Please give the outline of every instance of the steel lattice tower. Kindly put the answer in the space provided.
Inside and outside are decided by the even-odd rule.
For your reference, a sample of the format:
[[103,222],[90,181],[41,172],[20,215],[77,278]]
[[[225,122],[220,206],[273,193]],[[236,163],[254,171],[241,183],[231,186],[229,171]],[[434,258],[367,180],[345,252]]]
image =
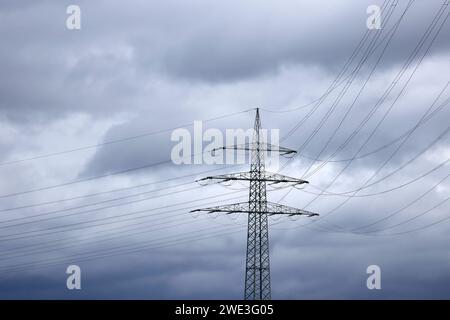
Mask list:
[[253,142],[255,144],[251,150],[251,161],[250,176],[249,199],[248,228],[247,235],[246,269],[245,284],[245,299],[253,299],[266,300],[271,298],[270,275],[269,247],[268,228],[266,182],[262,177],[265,170],[265,165],[264,152],[261,147],[260,136],[261,123],[260,121],[259,110],[257,110],[254,128]]
[[252,142],[248,144],[223,147],[219,149],[247,150],[251,152],[251,161],[250,172],[236,173],[203,178],[199,181],[217,180],[221,182],[228,181],[249,181],[249,202],[198,209],[191,211],[197,211],[235,213],[248,213],[248,219],[246,263],[245,286],[245,300],[271,300],[270,262],[269,251],[268,216],[281,214],[315,216],[319,214],[282,205],[268,202],[267,198],[266,183],[275,184],[287,184],[293,186],[308,183],[307,181],[265,171],[265,152],[272,151],[278,152],[281,156],[295,153],[295,151],[282,147],[272,145],[261,141],[261,124],[259,110],[257,108]]

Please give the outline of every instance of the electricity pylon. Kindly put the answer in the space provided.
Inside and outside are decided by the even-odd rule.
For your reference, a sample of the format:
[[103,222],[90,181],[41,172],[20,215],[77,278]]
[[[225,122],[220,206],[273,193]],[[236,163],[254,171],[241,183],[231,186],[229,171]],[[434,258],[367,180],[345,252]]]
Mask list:
[[259,110],[257,108],[252,143],[219,148],[251,151],[251,163],[250,172],[237,173],[206,177],[198,181],[217,181],[221,182],[236,181],[249,181],[249,201],[245,202],[193,210],[192,212],[204,211],[210,213],[216,212],[233,213],[248,213],[247,245],[245,285],[245,300],[271,300],[270,266],[269,253],[268,215],[287,215],[291,216],[304,215],[309,217],[319,215],[315,213],[278,204],[267,201],[266,190],[266,183],[273,185],[285,184],[293,186],[309,183],[307,181],[265,171],[265,163],[264,152],[272,151],[277,152],[281,155],[286,155],[296,153],[296,151],[286,148],[272,145],[261,141],[261,126]]

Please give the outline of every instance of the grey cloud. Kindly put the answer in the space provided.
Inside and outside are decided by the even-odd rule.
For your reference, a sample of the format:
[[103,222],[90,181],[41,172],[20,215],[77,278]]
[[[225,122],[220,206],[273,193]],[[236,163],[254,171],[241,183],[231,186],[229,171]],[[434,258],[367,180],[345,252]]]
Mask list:
[[[295,108],[318,98],[327,88],[365,30],[366,8],[370,1],[316,2],[285,1],[281,2],[231,1],[218,3],[173,1],[159,2],[79,1],[83,14],[82,30],[74,32],[65,29],[65,2],[6,2],[1,5],[0,33],[3,43],[0,53],[0,161],[8,161],[115,140],[206,119],[258,106],[274,110]],[[246,235],[246,217],[191,215],[189,209],[235,200],[224,200],[229,189],[211,186],[185,191],[177,183],[196,180],[192,178],[43,206],[1,212],[1,237],[98,219],[109,223],[96,227],[83,227],[59,233],[0,242],[2,258],[0,269],[20,263],[37,264],[21,272],[1,273],[0,298],[89,298],[148,298],[153,299],[242,298]],[[340,227],[348,230],[376,221],[409,204],[445,176],[448,165],[416,182],[391,193],[352,199],[329,216],[304,228],[305,219],[270,219],[272,284],[273,298],[350,299],[449,298],[448,222],[406,236],[360,235],[324,231]],[[170,159],[170,131],[162,134],[21,163],[0,166],[0,196],[104,174]],[[382,61],[352,111],[321,156],[326,159],[351,134],[392,81],[442,2],[416,2],[404,21]],[[416,123],[447,81],[449,22],[407,88],[363,152],[370,151],[394,139]],[[194,166],[167,165],[17,196],[0,198],[0,210],[138,185],[188,174],[196,174],[214,167]],[[300,177],[310,162],[301,156],[315,157],[335,130],[375,61],[376,53],[360,73],[330,118],[284,173]],[[391,172],[416,155],[448,126],[449,109],[445,108],[417,131],[375,179]],[[392,188],[419,176],[448,157],[448,138],[393,176],[359,194],[377,192]],[[353,163],[331,188],[337,192],[358,188],[394,151],[397,144]],[[282,203],[302,208],[314,198],[312,185],[325,188],[346,163],[332,163],[310,178],[311,186],[302,191],[294,190]],[[426,197],[375,227],[385,228],[424,212],[448,196],[448,180]],[[339,93],[339,87],[283,145],[297,150],[318,125]],[[286,113],[261,112],[264,128],[279,128],[283,137],[312,107]],[[337,159],[352,157],[398,94],[402,81],[386,101]],[[173,239],[176,245],[80,262],[82,256],[111,250],[158,244],[162,237]],[[448,216],[448,205],[443,205],[390,232],[419,228]],[[65,264],[80,264],[83,271],[83,291],[70,293],[65,287]],[[205,124],[218,129],[251,127],[254,111]],[[374,263],[382,267],[382,291],[370,291],[365,287],[366,267]],[[322,196],[307,208],[324,215],[346,199],[338,196]],[[191,242],[181,240],[188,235],[200,237],[202,228],[211,232],[232,225],[240,232]],[[75,209],[81,206],[170,186],[175,188],[153,193],[161,197],[145,200],[146,195],[135,195],[126,200],[142,200],[120,206],[126,199]],[[17,259],[4,254],[28,246],[37,246],[28,254]],[[62,265],[38,268],[39,263],[65,258]],[[285,192],[269,192],[269,201],[277,201]],[[11,218],[33,223],[12,226]],[[216,173],[233,172],[236,168],[230,166]],[[224,196],[196,202],[188,201],[217,196]],[[122,214],[132,220],[118,222]],[[109,203],[119,206],[100,209]],[[397,13],[406,5],[401,1]],[[41,218],[26,218],[41,213]]]

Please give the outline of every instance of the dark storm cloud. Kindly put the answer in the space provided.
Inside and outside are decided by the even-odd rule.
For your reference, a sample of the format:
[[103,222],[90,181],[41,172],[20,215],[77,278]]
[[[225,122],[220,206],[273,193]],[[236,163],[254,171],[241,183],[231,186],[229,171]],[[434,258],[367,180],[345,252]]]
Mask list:
[[[282,5],[274,9],[270,4],[250,2],[236,4],[232,2],[222,3],[212,8],[200,1],[183,5],[172,5],[171,17],[181,18],[175,28],[172,19],[162,25],[170,24],[167,37],[150,37],[146,34],[138,36],[135,45],[138,57],[145,67],[151,67],[156,61],[162,70],[174,76],[193,80],[214,81],[229,81],[276,72],[284,65],[297,64],[315,64],[336,70],[350,54],[352,49],[364,33],[366,19],[365,8],[373,2],[345,3],[337,7],[330,7],[329,3],[321,1],[315,5],[305,2],[289,2],[289,9]],[[403,58],[404,49],[409,47],[415,38],[422,30],[434,12],[430,10],[425,12],[421,10],[423,4],[417,3],[407,14],[413,18],[401,26],[383,67],[393,65]],[[391,29],[405,7],[406,2],[402,2],[386,27],[386,32]],[[448,50],[448,43],[442,40],[438,45],[439,49]],[[191,12],[188,17],[182,16],[185,11]],[[150,21],[154,16],[150,12]]]
[[[11,2],[2,13],[2,68],[9,76],[2,79],[1,109],[6,116],[36,121],[51,115],[56,116],[75,111],[101,114],[142,107],[150,96],[147,91],[152,88],[154,74],[180,79],[218,82],[246,79],[278,72],[282,67],[294,64],[315,65],[335,70],[342,65],[365,30],[366,8],[369,2],[345,2],[339,6],[331,6],[327,1],[316,4],[287,1],[275,8],[269,3],[265,4],[249,1],[244,3],[226,2],[211,6],[205,1],[182,3],[176,1],[145,3],[123,7],[120,2],[89,3],[79,2],[83,9],[83,32],[70,32],[64,28],[64,3],[47,1],[39,4],[18,4],[16,8]],[[404,59],[404,49],[409,47],[423,30],[434,10],[423,10],[424,3],[415,3],[399,30],[383,64],[383,69]],[[448,42],[438,40],[434,54],[448,49]],[[406,5],[400,2],[398,12]]]

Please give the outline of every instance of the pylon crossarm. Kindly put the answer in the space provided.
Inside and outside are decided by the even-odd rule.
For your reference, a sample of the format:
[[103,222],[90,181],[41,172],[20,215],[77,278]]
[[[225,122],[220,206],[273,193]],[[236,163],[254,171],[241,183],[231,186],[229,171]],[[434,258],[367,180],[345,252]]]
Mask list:
[[252,178],[250,172],[243,172],[221,175],[213,176],[209,176],[196,181],[202,183],[218,183],[234,181],[251,181],[249,180],[258,181],[264,181],[269,182],[270,185],[283,184],[288,184],[292,186],[296,185],[300,185],[310,183],[304,180],[290,177],[276,173],[272,173],[266,171],[261,174],[261,178],[259,179]]
[[248,172],[238,172],[240,173],[226,174],[225,175],[209,176],[195,181],[201,184],[220,183],[242,180],[249,180],[250,178],[250,173]]
[[[316,216],[319,214],[308,211],[291,207],[270,202],[267,202],[267,209],[264,213],[271,215],[287,215],[291,216],[300,215],[304,215],[309,217]],[[238,203],[218,206],[210,207],[199,209],[192,210],[191,212],[197,212],[201,211],[205,212],[210,213],[220,212],[228,214],[235,213],[248,213],[252,212],[249,207],[249,203],[247,202]]]
[[269,185],[284,183],[288,183],[292,185],[295,185],[308,184],[309,182],[305,180],[294,178],[276,173],[266,172],[265,171],[264,176],[265,181],[270,182]]
[[196,209],[189,212],[198,212],[202,211],[208,213],[221,212],[229,214],[234,213],[248,213],[249,211],[249,206],[248,202],[241,202],[243,203],[238,203],[226,205],[217,206],[204,208],[200,209]]
[[319,216],[319,214],[312,212],[288,206],[270,202],[267,202],[267,214],[272,215],[290,215],[288,216],[304,215],[310,217],[315,216]]
[[256,150],[263,151],[277,152],[281,155],[285,155],[294,154],[296,153],[296,151],[285,147],[273,145],[268,143],[260,142],[259,144],[255,143],[248,143],[236,145],[226,146],[212,149],[213,154],[214,153],[220,150],[235,150],[252,151]]

